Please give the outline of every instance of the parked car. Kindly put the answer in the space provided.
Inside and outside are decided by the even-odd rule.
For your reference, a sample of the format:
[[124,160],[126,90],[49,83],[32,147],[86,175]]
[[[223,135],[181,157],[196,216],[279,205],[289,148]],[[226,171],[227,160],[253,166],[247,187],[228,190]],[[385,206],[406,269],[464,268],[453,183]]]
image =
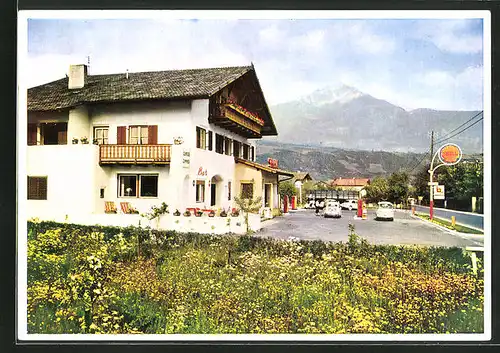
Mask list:
[[390,202],[384,201],[380,201],[382,202],[378,202],[378,208],[376,212],[376,218],[379,219],[384,219],[393,221],[394,219],[394,207],[392,203]]
[[339,205],[344,209],[353,210],[357,210],[357,200],[348,200]]
[[329,217],[340,218],[341,216],[341,207],[339,202],[330,200],[326,202],[326,205],[323,214],[325,218]]

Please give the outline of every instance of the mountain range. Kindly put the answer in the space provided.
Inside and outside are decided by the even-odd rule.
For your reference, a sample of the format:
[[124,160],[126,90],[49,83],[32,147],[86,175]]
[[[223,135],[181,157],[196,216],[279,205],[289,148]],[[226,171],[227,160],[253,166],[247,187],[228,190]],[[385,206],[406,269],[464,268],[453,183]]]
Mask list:
[[367,177],[371,178],[380,175],[388,175],[396,171],[403,170],[408,171],[422,159],[423,154],[400,152],[372,151],[356,150],[347,150],[331,147],[323,147],[295,144],[291,144],[262,140],[258,144],[257,162],[267,164],[267,159],[271,158],[279,160],[279,168],[289,171],[295,172],[300,171],[307,172],[316,180],[326,180],[341,177]]
[[[296,144],[282,143],[274,141],[262,140],[257,143],[257,162],[267,164],[268,158],[278,159],[280,169],[295,172],[299,171],[307,172],[316,180],[327,180],[341,177],[345,178],[354,177],[365,177],[372,178],[378,176],[386,176],[398,171],[405,171],[411,174],[415,174],[430,163],[429,156],[423,153],[384,151],[349,150],[331,147],[321,147],[302,144]],[[483,156],[479,154],[464,154],[463,160],[483,160]]]
[[332,179],[338,177],[374,177],[378,175],[387,175],[400,170],[414,172],[419,168],[412,168],[421,161],[425,163],[430,145],[430,130],[435,132],[435,150],[446,141],[458,144],[465,154],[476,155],[483,152],[482,121],[461,133],[469,124],[461,125],[477,115],[470,123],[478,121],[481,117],[478,111],[444,111],[428,109],[417,109],[409,111],[383,100],[378,99],[353,87],[343,85],[338,87],[321,89],[299,99],[270,107],[279,135],[275,138],[268,138],[258,141],[258,162],[267,163],[267,158],[279,159],[280,168],[291,171],[307,171],[317,180]]
[[[417,109],[408,111],[400,107],[362,92],[352,86],[342,85],[338,87],[329,87],[317,90],[311,94],[293,101],[269,106],[279,134],[277,138],[272,138],[275,142],[305,144],[313,146],[325,146],[347,149],[410,152],[426,152],[430,146],[430,130],[434,131],[436,141],[448,137],[461,130],[453,130],[480,112],[476,111],[444,111],[428,109]],[[467,153],[480,153],[482,149],[482,121],[469,129],[446,141],[456,143]]]

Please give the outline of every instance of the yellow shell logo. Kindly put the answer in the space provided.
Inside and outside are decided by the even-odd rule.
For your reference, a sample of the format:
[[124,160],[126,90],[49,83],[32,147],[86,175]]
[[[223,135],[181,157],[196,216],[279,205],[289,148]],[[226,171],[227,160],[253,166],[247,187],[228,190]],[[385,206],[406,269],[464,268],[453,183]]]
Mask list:
[[443,163],[449,164],[453,164],[457,162],[460,159],[461,155],[461,151],[458,146],[449,144],[451,145],[446,145],[441,148],[440,153],[440,158]]

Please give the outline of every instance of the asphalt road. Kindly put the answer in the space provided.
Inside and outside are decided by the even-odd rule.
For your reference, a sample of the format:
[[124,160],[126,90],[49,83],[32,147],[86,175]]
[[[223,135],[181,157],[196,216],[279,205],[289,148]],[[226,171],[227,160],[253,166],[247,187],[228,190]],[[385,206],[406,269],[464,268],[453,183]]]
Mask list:
[[471,246],[481,246],[483,242],[482,236],[472,235],[461,235],[443,230],[414,218],[406,211],[396,211],[394,221],[381,221],[375,220],[375,211],[368,211],[367,220],[354,219],[355,211],[342,210],[342,218],[327,218],[315,215],[314,210],[298,210],[290,214],[267,221],[262,224],[264,228],[256,235],[281,239],[287,239],[291,236],[301,239],[318,239],[336,242],[348,240],[348,224],[353,223],[357,234],[372,244],[378,244],[438,246],[456,246],[460,247]]
[[[433,213],[435,217],[445,219],[451,222],[451,216],[455,216],[457,224],[460,224],[466,226],[475,227],[473,228],[484,230],[484,216],[481,214],[477,214],[469,212],[463,212],[440,208],[435,208]],[[429,215],[429,207],[416,205],[416,211]]]

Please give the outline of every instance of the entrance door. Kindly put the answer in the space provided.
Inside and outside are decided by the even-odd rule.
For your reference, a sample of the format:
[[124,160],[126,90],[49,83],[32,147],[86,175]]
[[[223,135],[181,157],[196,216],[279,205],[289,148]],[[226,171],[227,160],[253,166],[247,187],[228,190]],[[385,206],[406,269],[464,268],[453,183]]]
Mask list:
[[212,181],[211,186],[211,201],[210,205],[213,206],[217,205],[216,204],[216,183]]
[[264,191],[264,203],[265,207],[270,207],[270,200],[271,190],[272,184],[265,184]]

